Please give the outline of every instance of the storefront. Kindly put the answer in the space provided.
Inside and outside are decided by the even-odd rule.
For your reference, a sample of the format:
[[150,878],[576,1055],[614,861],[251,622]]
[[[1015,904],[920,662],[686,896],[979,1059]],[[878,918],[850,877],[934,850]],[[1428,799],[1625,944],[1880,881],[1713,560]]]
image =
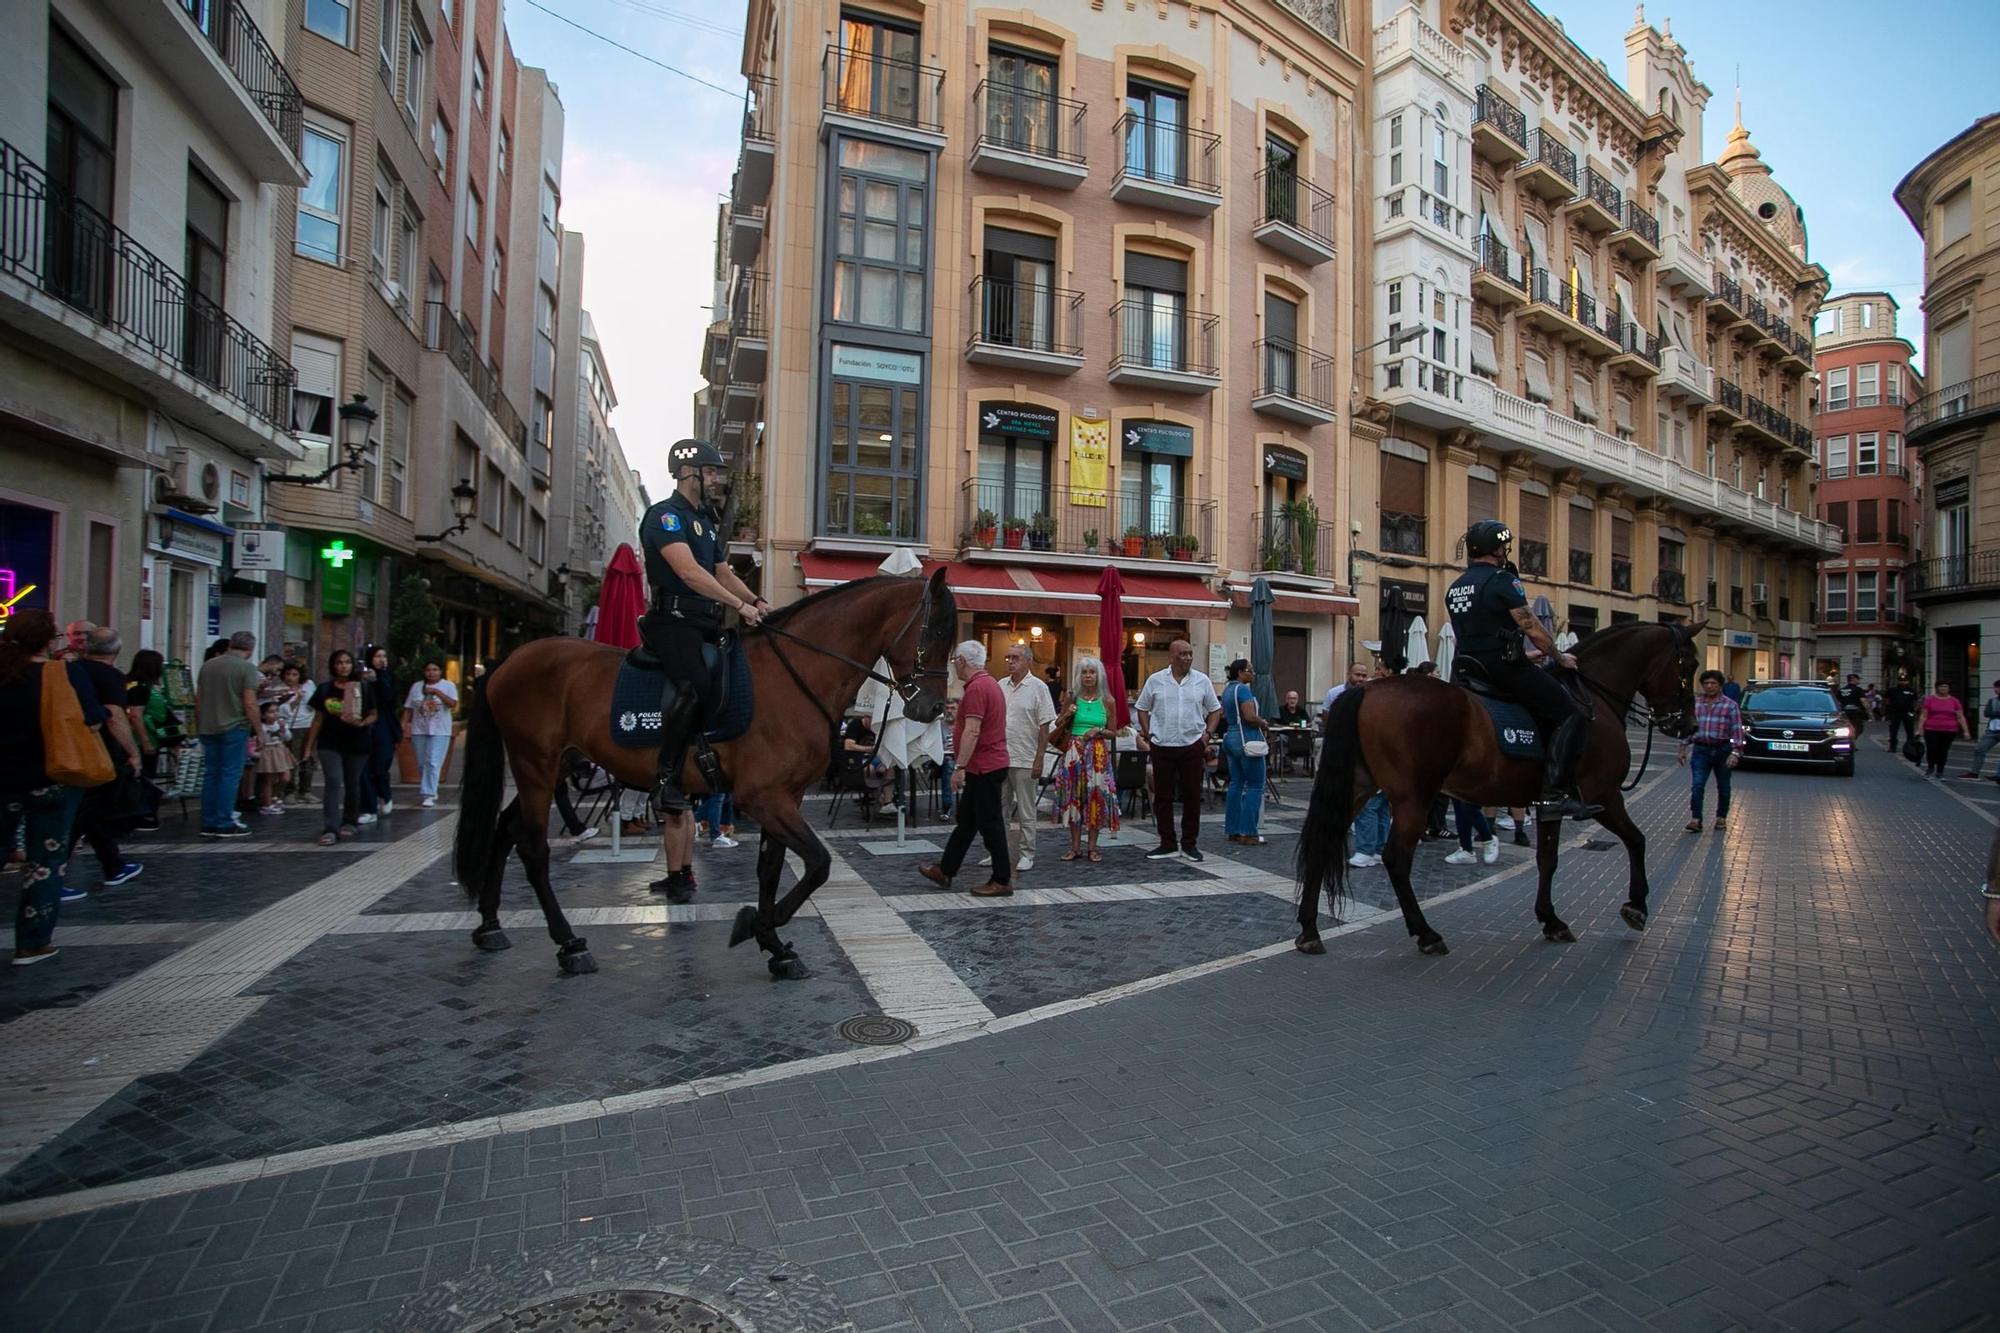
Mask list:
[[20,610],[53,611],[57,517],[53,511],[27,504],[8,501],[0,503],[0,620]]
[[235,533],[226,525],[171,507],[151,519],[147,557],[142,561],[142,646],[160,652],[170,662],[180,662],[197,669],[207,645],[222,634],[226,543]]

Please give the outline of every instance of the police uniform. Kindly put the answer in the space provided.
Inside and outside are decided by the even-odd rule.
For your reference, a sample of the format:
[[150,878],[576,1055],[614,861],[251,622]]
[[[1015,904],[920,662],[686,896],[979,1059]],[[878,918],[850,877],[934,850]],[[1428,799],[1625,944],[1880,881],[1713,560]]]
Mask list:
[[651,606],[640,622],[642,638],[661,664],[666,685],[662,708],[662,744],[658,772],[676,796],[687,745],[696,727],[714,714],[716,685],[703,658],[703,645],[721,640],[723,608],[719,602],[691,590],[667,561],[666,552],[675,545],[686,546],[700,567],[713,576],[719,557],[718,521],[712,512],[685,499],[677,490],[648,510],[640,523],[646,578],[652,591]]

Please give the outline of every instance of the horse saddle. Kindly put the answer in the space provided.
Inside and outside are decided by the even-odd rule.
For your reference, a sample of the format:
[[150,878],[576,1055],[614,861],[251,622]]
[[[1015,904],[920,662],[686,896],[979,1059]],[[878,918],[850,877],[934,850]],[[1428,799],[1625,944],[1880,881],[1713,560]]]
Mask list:
[[1500,752],[1509,757],[1540,761],[1545,758],[1542,737],[1535,719],[1521,704],[1502,692],[1474,659],[1462,658],[1454,666],[1453,683],[1465,688],[1486,710],[1493,723]]
[[[665,683],[658,659],[643,647],[633,649],[622,662],[613,689],[610,710],[610,733],[621,748],[655,748],[660,744],[662,703]],[[704,662],[718,686],[719,705],[702,738],[711,744],[735,740],[747,731],[752,721],[752,693],[749,665],[738,636],[726,633],[721,644],[703,644]]]

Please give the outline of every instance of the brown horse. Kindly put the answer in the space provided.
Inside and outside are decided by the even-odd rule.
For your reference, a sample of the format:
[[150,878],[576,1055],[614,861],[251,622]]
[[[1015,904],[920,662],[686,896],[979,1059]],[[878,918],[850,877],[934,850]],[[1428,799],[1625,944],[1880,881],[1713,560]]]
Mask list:
[[[940,570],[929,579],[871,576],[821,592],[767,616],[763,627],[744,632],[754,702],[752,723],[740,738],[714,747],[733,800],[760,825],[759,905],[739,912],[730,945],[755,937],[777,978],[800,979],[811,973],[777,934],[829,874],[831,857],[800,811],[803,794],[826,773],[838,719],[867,678],[884,681],[903,698],[906,717],[925,723],[941,714],[945,668],[956,627],[954,601]],[[611,698],[623,651],[581,639],[552,638],[529,643],[496,666],[473,692],[455,854],[455,876],[481,912],[473,943],[490,952],[510,947],[496,915],[507,854],[517,849],[566,973],[595,971],[585,940],[572,931],[550,886],[548,824],[554,790],[562,778],[564,752],[575,749],[629,787],[651,789],[658,750],[620,747],[610,736]],[[775,894],[788,850],[804,863],[799,881],[780,902]],[[708,791],[691,754],[684,776],[691,797]],[[505,769],[511,769],[518,793],[502,810]],[[881,677],[870,664],[886,660],[894,679]]]
[[[1468,690],[1430,678],[1405,676],[1346,691],[1325,718],[1325,746],[1297,851],[1299,952],[1324,954],[1317,924],[1321,888],[1336,913],[1345,890],[1348,829],[1360,805],[1378,790],[1387,796],[1394,822],[1382,856],[1409,932],[1423,954],[1444,955],[1450,950],[1425,919],[1409,882],[1413,855],[1434,799],[1442,792],[1477,806],[1526,806],[1541,799],[1542,764],[1501,755],[1491,716]],[[1603,807],[1595,820],[1621,839],[1629,855],[1629,894],[1620,916],[1634,930],[1645,929],[1648,892],[1644,836],[1624,807],[1619,787],[1632,762],[1624,720],[1640,706],[1652,727],[1674,737],[1693,734],[1694,636],[1703,626],[1623,624],[1589,635],[1573,651],[1595,711],[1577,774],[1583,798]],[[1539,889],[1534,912],[1547,939],[1572,943],[1574,935],[1553,909],[1550,890],[1559,852],[1561,820],[1537,817]]]

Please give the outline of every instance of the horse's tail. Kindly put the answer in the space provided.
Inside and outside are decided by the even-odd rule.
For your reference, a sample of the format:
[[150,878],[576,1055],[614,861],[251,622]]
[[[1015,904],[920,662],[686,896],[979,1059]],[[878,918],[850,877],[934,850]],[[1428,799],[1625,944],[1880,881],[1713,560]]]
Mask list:
[[466,729],[466,746],[462,769],[460,808],[454,848],[454,874],[468,899],[477,899],[485,882],[504,793],[505,775],[504,751],[499,728],[486,695],[498,668],[473,682],[471,708]]
[[1300,832],[1295,867],[1300,887],[1300,923],[1309,933],[1316,928],[1318,894],[1325,890],[1329,911],[1337,915],[1344,894],[1348,833],[1354,818],[1353,795],[1360,744],[1359,716],[1365,691],[1356,687],[1345,690],[1324,716],[1324,743],[1306,818]]

